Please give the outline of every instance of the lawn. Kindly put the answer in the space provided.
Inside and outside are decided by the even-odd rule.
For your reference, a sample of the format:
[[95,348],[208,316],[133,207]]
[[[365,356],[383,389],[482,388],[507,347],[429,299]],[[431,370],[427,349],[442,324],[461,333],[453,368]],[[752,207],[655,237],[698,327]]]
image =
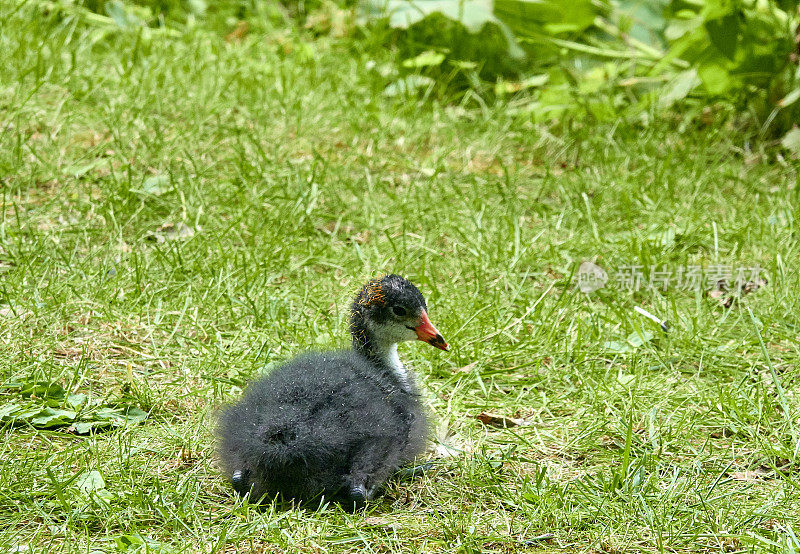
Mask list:
[[[477,108],[415,97],[385,97],[379,69],[390,54],[291,31],[227,38],[197,28],[178,35],[105,31],[76,18],[51,18],[34,5],[0,4],[0,422],[0,551],[9,552],[287,552],[788,551],[800,549],[800,318],[797,164],[768,144],[750,140],[729,124],[662,117],[611,125],[575,120],[540,125],[500,104]],[[284,506],[255,507],[235,497],[215,461],[215,413],[237,397],[250,379],[304,350],[346,347],[348,303],[364,278],[391,272],[406,275],[427,295],[430,317],[451,346],[446,354],[421,343],[401,345],[401,358],[416,371],[436,428],[428,455],[433,467],[422,478],[390,481],[385,494],[363,511],[351,515],[334,506],[307,511]],[[714,274],[759,267],[766,283],[738,299],[708,293]],[[606,287],[587,294],[578,289],[578,265],[594,261],[612,277]],[[702,279],[678,282],[678,273],[701,267]],[[637,306],[670,323],[667,331],[635,310]],[[622,279],[634,267],[642,272],[641,287]]]

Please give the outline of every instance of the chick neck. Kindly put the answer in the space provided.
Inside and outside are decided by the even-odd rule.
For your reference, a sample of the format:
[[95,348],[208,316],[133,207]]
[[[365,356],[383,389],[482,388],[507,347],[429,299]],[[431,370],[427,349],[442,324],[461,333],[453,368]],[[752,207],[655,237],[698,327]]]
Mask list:
[[393,340],[381,340],[380,333],[375,332],[376,323],[371,324],[364,318],[362,312],[353,310],[350,323],[350,330],[352,337],[353,349],[377,366],[388,371],[395,376],[404,390],[410,390],[410,378],[408,373],[399,358],[397,348],[397,342]]

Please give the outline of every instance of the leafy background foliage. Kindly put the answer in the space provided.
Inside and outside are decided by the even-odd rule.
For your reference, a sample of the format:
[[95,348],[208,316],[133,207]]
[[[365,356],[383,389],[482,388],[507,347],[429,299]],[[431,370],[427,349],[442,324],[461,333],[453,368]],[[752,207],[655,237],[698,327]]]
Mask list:
[[129,405],[124,397],[110,403],[101,398],[94,398],[84,393],[68,393],[58,382],[27,380],[6,382],[0,388],[4,392],[13,394],[12,399],[5,399],[0,409],[0,424],[10,423],[17,425],[27,424],[43,429],[67,426],[77,434],[85,434],[107,428],[140,423],[146,419],[148,413],[133,405]]
[[[419,94],[447,103],[480,105],[507,100],[510,109],[529,114],[535,122],[550,122],[575,117],[606,121],[621,118],[641,122],[678,104],[691,118],[708,123],[709,118],[723,118],[762,137],[780,137],[790,133],[800,114],[800,68],[798,64],[798,1],[794,0],[528,0],[318,0],[272,3],[253,0],[128,0],[87,0],[82,4],[64,0],[43,4],[48,10],[63,13],[87,12],[86,20],[110,33],[115,29],[185,32],[200,24],[234,40],[262,33],[274,35],[291,28],[344,40],[362,52],[390,52],[389,59],[377,60],[387,96]],[[789,134],[783,145],[796,151],[797,136]]]

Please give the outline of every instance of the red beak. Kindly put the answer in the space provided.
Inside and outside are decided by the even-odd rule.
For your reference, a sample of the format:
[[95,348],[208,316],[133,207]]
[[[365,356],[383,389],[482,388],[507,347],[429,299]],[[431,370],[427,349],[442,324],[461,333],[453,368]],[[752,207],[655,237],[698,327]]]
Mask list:
[[448,346],[442,336],[434,326],[429,319],[426,312],[423,309],[421,316],[421,322],[415,329],[418,339],[428,343],[428,344],[446,351],[448,350]]

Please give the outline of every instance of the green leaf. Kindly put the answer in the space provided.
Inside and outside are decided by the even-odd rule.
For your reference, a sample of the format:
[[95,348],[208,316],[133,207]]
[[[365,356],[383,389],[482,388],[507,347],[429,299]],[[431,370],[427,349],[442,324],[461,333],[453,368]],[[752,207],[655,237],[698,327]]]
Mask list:
[[389,22],[391,27],[404,29],[420,21],[432,13],[440,13],[453,20],[461,23],[469,30],[474,33],[479,31],[487,23],[500,23],[493,13],[491,0],[390,0],[386,2],[376,2],[372,5],[380,12],[382,7],[390,17]]
[[723,18],[732,14],[738,9],[738,0],[705,0],[705,4],[701,15],[708,21],[714,19]]
[[98,158],[90,162],[82,165],[75,165],[69,166],[64,169],[64,173],[68,175],[72,176],[76,178],[80,177],[92,170],[107,163],[105,159],[101,158]]
[[144,540],[140,536],[136,535],[122,535],[115,538],[115,540],[118,550],[123,551],[130,549],[137,549],[137,550],[146,544]]
[[479,64],[473,61],[465,60],[449,60],[448,63],[454,67],[463,70],[467,71],[476,70],[479,66]]
[[800,2],[797,0],[777,0],[778,6],[783,10],[787,12],[796,11],[800,5]]
[[634,351],[653,339],[653,334],[647,330],[640,333],[635,332],[628,335],[625,341],[608,341],[604,343],[603,349],[609,352],[616,353],[628,353]]
[[8,390],[19,389],[21,390],[25,383],[24,382],[16,381],[10,381],[0,385],[0,390]]
[[688,37],[692,37],[700,28],[701,32],[703,23],[702,18],[697,17],[689,19],[677,19],[671,20],[664,30],[664,37],[671,42],[678,41],[683,38]]
[[167,192],[172,188],[169,177],[166,175],[160,174],[147,177],[143,182],[140,188],[136,189],[137,188],[130,189],[130,192],[137,194],[146,195],[159,196]]
[[523,79],[520,83],[522,89],[533,88],[542,86],[547,83],[550,79],[550,74],[540,74],[538,75],[534,75]]
[[559,0],[496,0],[494,4],[494,14],[509,26],[511,30],[521,36],[528,36],[541,34],[540,29],[549,34],[574,33],[583,31],[591,27],[595,19],[601,12],[591,0],[573,0],[566,2]]
[[634,348],[638,348],[642,346],[646,343],[652,340],[654,336],[652,332],[646,331],[640,332],[634,332],[630,334],[627,338],[627,342]]
[[145,24],[143,20],[134,13],[134,8],[127,6],[122,2],[118,0],[113,0],[106,4],[105,8],[107,13],[116,24],[120,27],[126,29],[134,27],[141,27]]
[[722,95],[730,90],[732,83],[729,71],[715,59],[709,62],[701,64],[698,68],[698,75],[709,94],[713,96]]
[[677,233],[673,227],[668,227],[658,226],[650,229],[646,236],[647,240],[652,244],[661,248],[670,248],[674,246],[676,237],[681,233]]
[[129,424],[137,424],[145,421],[148,417],[148,413],[141,409],[137,407],[131,407],[124,411],[122,415],[124,423]]
[[632,349],[629,344],[618,341],[608,341],[604,343],[603,348],[606,351],[614,353],[629,353]]
[[622,385],[627,386],[635,380],[635,375],[631,374],[619,373],[617,377],[617,381]]
[[34,418],[38,416],[44,412],[43,408],[34,404],[29,404],[19,407],[18,409],[11,417],[12,420],[22,421],[29,422]]
[[[118,551],[126,551],[154,553],[166,553],[178,551],[165,544],[137,534],[129,534],[116,537],[115,541]],[[113,496],[105,495],[109,498],[113,498]],[[108,491],[99,491],[100,494]],[[181,553],[186,549],[180,549]]]
[[80,475],[75,482],[76,486],[84,493],[90,493],[105,488],[105,482],[100,472],[96,470],[90,470]]
[[624,19],[628,22],[624,31],[630,36],[647,44],[659,43],[660,36],[665,26],[664,13],[670,0],[619,0],[611,6],[616,10],[616,19]]
[[706,21],[705,26],[712,44],[727,58],[731,60],[735,58],[739,33],[739,27],[740,23],[739,18],[735,15],[728,15],[721,18]]
[[549,74],[542,74],[529,77],[519,82],[511,82],[502,80],[498,80],[494,88],[495,94],[499,95],[508,94],[521,91],[530,88],[540,87],[548,82],[550,78]]
[[429,50],[428,50],[412,58],[407,59],[402,62],[402,66],[408,68],[420,68],[440,65],[445,60],[445,54]]
[[49,399],[59,401],[63,401],[66,396],[66,392],[60,384],[54,382],[38,381],[25,383],[22,387],[20,393],[24,397],[29,397],[33,396],[42,399]]
[[793,104],[800,98],[800,86],[789,93],[777,103],[779,107],[783,108]]
[[429,77],[421,75],[409,75],[390,84],[383,90],[383,95],[388,97],[405,96],[415,93],[421,89],[427,88],[436,82]]
[[598,11],[590,0],[572,0],[568,2],[559,1],[557,4],[557,16],[554,21],[546,23],[544,27],[546,31],[553,34],[568,33],[575,33],[583,31],[589,28],[593,23]]
[[72,410],[58,409],[48,407],[41,411],[36,417],[32,418],[30,422],[35,426],[44,428],[68,424],[73,422],[76,416],[76,412]]
[[189,12],[196,16],[201,17],[205,15],[207,10],[207,2],[204,0],[187,0],[186,4]]
[[680,73],[671,81],[665,86],[658,99],[658,104],[663,108],[669,108],[676,102],[682,100],[701,83],[696,69],[690,69]]
[[68,395],[66,399],[66,403],[73,408],[77,409],[86,404],[88,400],[88,395],[81,393],[77,394],[72,394]]
[[[75,433],[80,435],[89,434],[95,426],[103,425],[103,422],[92,421],[90,422],[80,422],[75,424]],[[108,423],[105,424],[108,425]]]
[[1,406],[0,407],[0,422],[10,421],[14,419],[15,414],[21,412],[22,406],[16,403],[8,402]]
[[515,58],[522,58],[525,54],[517,43],[513,33],[509,27],[493,13],[493,0],[368,0],[365,3],[367,17],[373,19],[388,15],[391,28],[406,29],[433,14],[438,13],[461,24],[471,33],[478,33],[487,24],[497,25],[506,40],[509,54]]
[[796,154],[800,155],[800,128],[793,128],[783,137],[781,141],[781,145],[788,150]]
[[131,424],[131,425],[140,423],[146,420],[148,413],[136,407],[118,408],[103,407],[93,414],[96,422],[108,422],[116,426]]

